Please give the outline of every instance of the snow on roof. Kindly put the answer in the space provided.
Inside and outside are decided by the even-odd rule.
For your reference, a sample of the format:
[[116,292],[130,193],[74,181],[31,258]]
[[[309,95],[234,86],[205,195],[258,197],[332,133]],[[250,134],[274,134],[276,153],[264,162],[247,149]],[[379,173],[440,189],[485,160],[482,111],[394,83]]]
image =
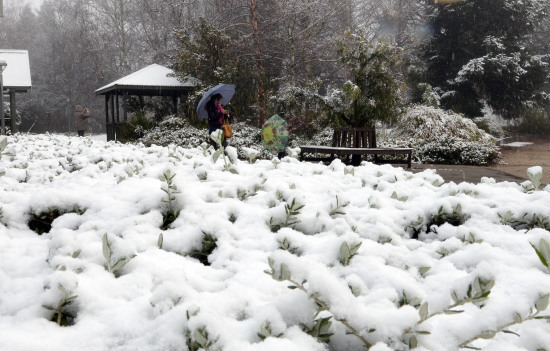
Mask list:
[[10,88],[22,91],[27,91],[32,87],[31,78],[29,58],[27,50],[16,50],[0,49],[0,59],[5,59],[7,63],[7,66],[3,73],[3,80],[4,88],[8,89]]
[[190,88],[195,86],[195,82],[190,80],[186,82],[182,82],[176,77],[174,71],[161,65],[153,64],[146,67],[96,90],[95,92],[99,94],[119,87],[171,87],[175,88],[182,87],[188,87]]

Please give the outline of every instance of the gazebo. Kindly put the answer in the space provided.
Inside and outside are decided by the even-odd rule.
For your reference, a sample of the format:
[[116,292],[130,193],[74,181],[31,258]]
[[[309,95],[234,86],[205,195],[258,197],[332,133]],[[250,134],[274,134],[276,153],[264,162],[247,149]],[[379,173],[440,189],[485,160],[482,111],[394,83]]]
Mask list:
[[7,66],[3,73],[3,90],[2,94],[9,93],[10,109],[10,113],[11,119],[6,119],[10,126],[12,133],[18,132],[17,126],[13,119],[16,114],[16,93],[26,93],[30,91],[32,87],[30,70],[29,55],[27,50],[16,50],[0,49],[0,58],[5,59]]
[[[186,82],[182,82],[175,77],[174,71],[166,67],[157,64],[153,64],[100,88],[95,91],[96,95],[105,95],[105,103],[107,140],[117,140],[117,134],[121,133],[121,128],[128,121],[127,110],[127,102],[128,96],[163,96],[172,97],[174,115],[177,113],[178,98],[185,96],[195,88],[197,82],[192,80]],[[122,120],[121,122],[119,97],[122,97]]]

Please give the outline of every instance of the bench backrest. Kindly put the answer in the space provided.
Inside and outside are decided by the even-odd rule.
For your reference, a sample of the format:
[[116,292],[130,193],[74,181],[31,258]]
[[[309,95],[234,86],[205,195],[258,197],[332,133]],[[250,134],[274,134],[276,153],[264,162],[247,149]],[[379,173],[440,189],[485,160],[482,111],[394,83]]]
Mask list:
[[371,128],[338,128],[334,130],[332,145],[334,147],[364,148],[376,148],[376,141],[375,128],[373,127]]

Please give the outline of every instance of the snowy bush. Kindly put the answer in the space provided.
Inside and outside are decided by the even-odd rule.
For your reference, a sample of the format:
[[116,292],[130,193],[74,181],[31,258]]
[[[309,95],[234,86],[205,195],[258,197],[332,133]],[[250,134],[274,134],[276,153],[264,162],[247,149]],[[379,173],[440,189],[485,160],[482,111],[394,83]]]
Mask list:
[[0,135],[0,157],[1,159],[2,155],[8,144],[7,137],[5,136]]
[[[200,147],[204,142],[209,143],[208,128],[198,128],[190,124],[187,120],[175,116],[171,116],[164,119],[158,126],[147,132],[143,138],[138,140],[147,146],[156,145],[162,146],[175,145],[188,148]],[[228,144],[236,148],[240,153],[243,148],[253,148],[261,150],[261,158],[268,159],[274,157],[264,149],[261,142],[261,129],[254,127],[242,122],[232,124],[234,136],[228,140]],[[248,157],[243,152],[239,156],[244,159]]]
[[[194,127],[187,121],[178,117],[173,116],[165,119],[156,127],[147,133],[139,141],[147,146],[156,145],[162,146],[175,145],[188,148],[202,147],[203,143],[208,142],[208,129]],[[228,144],[238,150],[240,159],[249,159],[250,155],[251,149],[257,150],[261,155],[253,158],[269,159],[274,158],[272,154],[266,151],[261,142],[261,128],[251,126],[246,123],[240,122],[232,125],[233,127],[234,136],[228,140]],[[291,134],[288,147],[295,147],[308,144],[313,145],[332,145],[333,129],[329,128],[324,128],[310,138],[304,135],[299,135]]]
[[504,119],[500,116],[494,113],[493,109],[489,106],[485,104],[484,108],[482,110],[483,116],[474,118],[473,121],[478,127],[483,130],[487,133],[497,138],[501,138],[505,136],[506,132],[503,127]]
[[546,136],[550,133],[550,115],[547,111],[542,108],[536,107],[532,107],[523,112],[517,129],[521,132]]
[[[0,159],[0,167],[7,169],[0,177],[0,339],[5,350],[82,349],[82,340],[93,340],[97,350],[262,350],[453,350],[471,348],[493,350],[542,349],[550,345],[549,302],[550,188],[525,192],[523,185],[509,182],[446,183],[430,169],[416,175],[399,168],[366,163],[352,168],[337,160],[328,165],[301,162],[289,157],[279,160],[233,161],[238,174],[226,171],[225,162],[213,158],[212,149],[151,146],[96,141],[90,138],[20,134],[8,138],[14,155]],[[77,204],[86,211],[59,211],[48,232],[38,236],[27,226],[30,211],[48,214],[51,208],[70,209]],[[181,212],[168,228],[161,230],[164,212],[170,207]],[[540,168],[528,170],[533,187],[539,184]]]
[[324,98],[318,93],[321,83],[316,81],[305,87],[285,85],[279,89],[277,93],[269,98],[269,106],[272,113],[277,113],[285,119],[292,128],[294,133],[299,134],[312,135],[320,129],[323,121],[326,124],[327,115],[324,111]]
[[390,140],[382,141],[383,144],[396,146],[413,148],[413,157],[416,161],[424,163],[438,163],[484,165],[496,161],[500,156],[499,150],[496,144],[496,139],[478,128],[472,121],[455,113],[427,106],[414,105],[401,117],[392,133]]

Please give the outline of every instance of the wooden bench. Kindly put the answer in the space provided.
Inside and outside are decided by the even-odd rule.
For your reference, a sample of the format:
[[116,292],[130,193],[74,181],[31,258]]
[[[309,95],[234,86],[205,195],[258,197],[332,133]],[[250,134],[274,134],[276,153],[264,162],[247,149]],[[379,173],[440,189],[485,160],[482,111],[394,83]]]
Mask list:
[[[300,159],[304,161],[331,161],[337,156],[359,155],[351,158],[355,164],[360,163],[361,155],[374,155],[374,163],[406,163],[408,168],[411,168],[412,148],[377,148],[376,141],[375,128],[340,128],[334,130],[332,146],[305,145],[300,147],[301,151]],[[377,155],[404,155],[407,157],[402,160],[380,160]],[[329,158],[310,157],[306,157],[305,154],[330,154]]]

